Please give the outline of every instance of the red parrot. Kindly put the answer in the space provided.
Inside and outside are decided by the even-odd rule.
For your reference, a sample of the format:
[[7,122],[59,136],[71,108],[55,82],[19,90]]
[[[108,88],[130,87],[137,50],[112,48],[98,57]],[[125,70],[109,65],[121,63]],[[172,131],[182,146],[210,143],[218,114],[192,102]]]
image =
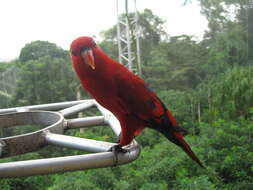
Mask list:
[[85,37],[76,38],[71,44],[70,51],[73,66],[77,74],[84,89],[86,89],[96,100],[100,104],[112,112],[120,122],[122,131],[120,136],[119,147],[130,144],[135,137],[146,127],[148,127],[156,130],[163,134],[166,138],[180,147],[187,153],[189,157],[203,167],[202,164],[184,139],[183,135],[185,131],[179,126],[170,112],[154,92],[150,90],[141,78],[131,72],[124,66],[118,62],[108,57],[98,45],[94,41],[91,37]]

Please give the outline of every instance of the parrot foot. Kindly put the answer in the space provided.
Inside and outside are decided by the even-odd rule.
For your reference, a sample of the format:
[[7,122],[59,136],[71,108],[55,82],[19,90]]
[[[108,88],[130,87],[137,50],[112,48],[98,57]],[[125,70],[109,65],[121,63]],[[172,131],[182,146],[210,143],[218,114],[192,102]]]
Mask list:
[[123,154],[127,152],[127,150],[122,148],[122,145],[118,144],[113,146],[108,150],[114,153],[113,154],[115,155],[115,161],[114,166],[117,166],[118,164],[119,159],[118,161],[118,155],[119,153],[123,153]]
[[118,144],[116,145],[111,147],[109,150],[110,151],[114,153],[126,153],[127,151],[127,150],[122,148],[122,145]]

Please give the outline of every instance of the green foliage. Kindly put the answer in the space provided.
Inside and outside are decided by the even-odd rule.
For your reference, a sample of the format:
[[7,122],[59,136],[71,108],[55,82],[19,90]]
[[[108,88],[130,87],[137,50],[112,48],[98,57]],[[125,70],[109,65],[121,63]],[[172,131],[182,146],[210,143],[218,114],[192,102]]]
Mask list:
[[[212,105],[211,110],[209,110],[208,114],[214,114],[210,112],[216,112],[216,115],[219,114],[219,116],[228,119],[237,119],[242,116],[243,117],[248,118],[252,117],[251,109],[253,106],[253,98],[252,94],[253,94],[251,86],[253,85],[252,74],[253,76],[253,70],[252,66],[248,66],[244,67],[236,67],[232,69],[228,70],[223,75],[222,73],[219,77],[202,87],[206,93],[209,88],[212,94],[209,101],[212,101]],[[206,101],[207,97],[207,93],[206,94],[202,101]]]
[[101,48],[110,55],[110,57],[117,60],[118,58],[118,44],[116,36],[117,36],[117,25],[114,25],[113,27],[105,31],[103,31],[99,34],[102,36],[104,40],[100,43]]
[[192,98],[190,96],[189,92],[185,91],[175,90],[166,90],[168,91],[163,90],[165,91],[160,91],[158,95],[163,101],[166,105],[168,105],[169,110],[173,113],[174,117],[181,123],[188,122],[193,122],[195,119],[195,115],[192,114],[194,114],[193,111],[194,102],[192,102]]
[[212,70],[214,73],[221,69],[225,70],[229,66],[245,65],[252,61],[252,52],[253,43],[251,43],[253,39],[252,30],[253,32],[253,26],[251,21],[253,17],[253,10],[249,0],[244,0],[203,0],[199,0],[201,5],[201,12],[205,15],[209,22],[209,31],[205,35],[205,40],[206,46],[210,49],[210,53],[208,61],[216,66]]
[[[20,76],[17,82],[17,87],[15,96],[13,102],[20,105],[36,104],[53,102],[71,100],[75,99],[75,91],[78,84],[71,65],[67,52],[63,50],[56,47],[56,45],[46,42],[37,41],[37,42],[26,45],[26,47],[22,49],[20,57],[21,62],[17,62],[17,65],[20,69]],[[43,53],[39,53],[39,48],[47,48]],[[35,51],[27,51],[32,49],[35,48]],[[46,55],[47,51],[52,52],[47,54]],[[27,57],[25,59],[21,57]],[[47,49],[49,47],[52,49]]]
[[38,60],[43,57],[48,56],[52,58],[59,58],[66,57],[66,52],[65,52],[54,44],[46,41],[35,41],[28,44],[27,43],[25,47],[21,49],[21,53],[20,54],[19,59],[21,62],[25,62],[33,60]]
[[[252,128],[253,126],[251,122],[245,120],[241,120],[238,122],[230,122],[222,120],[219,120],[214,123],[212,127],[208,127],[208,125],[202,124],[201,129],[202,133],[202,137],[206,143],[203,148],[207,147],[206,154],[206,163],[213,169],[215,169],[215,173],[217,174],[224,184],[222,186],[231,188],[232,189],[249,189],[253,187],[252,170],[252,161],[253,157],[252,150]],[[245,185],[239,186],[240,182]],[[203,146],[203,144],[200,145]]]
[[17,85],[16,82],[18,75],[19,68],[12,66],[14,65],[16,61],[13,61],[9,63],[0,63],[0,107],[7,107],[11,105],[12,97],[13,99],[13,94],[15,93],[16,85]]
[[78,172],[71,173],[67,173],[64,175],[55,175],[55,182],[53,186],[47,189],[50,190],[74,189],[72,190],[92,189],[97,190],[108,189],[108,190],[112,189],[113,184],[116,180],[116,178],[113,173],[110,169],[105,168],[103,169],[94,170]]
[[19,125],[17,126],[5,128],[2,132],[1,134],[0,132],[0,138],[5,137],[13,136],[15,135],[19,135],[32,132],[39,130],[42,128],[46,127],[45,126],[35,125]]
[[8,182],[9,182],[9,180],[1,179],[0,180],[0,188],[4,190],[11,190],[11,188]]
[[146,64],[144,68],[144,77],[149,85],[153,88],[157,90],[175,89],[179,89],[183,90],[196,87],[205,77],[206,71],[201,67],[205,62],[207,52],[204,47],[200,44],[193,40],[193,37],[183,35],[181,36],[171,37],[169,41],[165,41],[160,43],[156,46],[152,48],[152,50],[148,56],[151,57],[143,64]]

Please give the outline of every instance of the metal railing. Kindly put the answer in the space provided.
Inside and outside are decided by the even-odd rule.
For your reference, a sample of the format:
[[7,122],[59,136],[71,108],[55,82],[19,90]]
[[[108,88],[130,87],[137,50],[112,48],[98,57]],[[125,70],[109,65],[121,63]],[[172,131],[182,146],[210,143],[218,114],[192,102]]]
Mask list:
[[[119,122],[111,112],[101,106],[94,100],[90,98],[90,100],[86,100],[66,102],[18,107],[14,108],[0,109],[0,129],[8,128],[12,126],[32,124],[43,126],[45,127],[37,131],[19,135],[1,138],[0,139],[0,158],[3,158],[18,155],[38,150],[45,146],[50,145],[65,147],[90,152],[89,154],[42,159],[10,162],[4,163],[0,163],[0,178],[28,176],[54,173],[105,167],[118,165],[128,163],[134,160],[139,156],[140,148],[135,140],[129,145],[123,148],[128,151],[125,153],[108,151],[117,144],[108,142],[63,135],[65,131],[72,129],[90,127],[98,125],[109,125],[117,136],[119,136],[121,129]],[[89,108],[95,105],[102,114],[101,116],[94,116],[90,117],[66,119],[65,117],[72,115]],[[60,110],[58,111],[48,111],[50,110]]]

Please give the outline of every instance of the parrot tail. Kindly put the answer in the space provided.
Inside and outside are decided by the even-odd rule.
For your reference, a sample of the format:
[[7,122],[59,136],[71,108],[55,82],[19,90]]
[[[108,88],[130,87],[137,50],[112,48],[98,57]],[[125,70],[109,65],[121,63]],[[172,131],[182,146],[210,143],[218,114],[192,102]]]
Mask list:
[[163,126],[159,125],[161,126],[159,126],[155,128],[152,128],[157,130],[160,132],[169,140],[183,149],[184,152],[193,160],[199,165],[203,168],[205,168],[201,162],[197,157],[188,144],[184,139],[185,130],[178,126]]
[[149,121],[148,123],[148,127],[158,131],[164,135],[167,139],[183,149],[184,152],[194,161],[203,168],[205,168],[201,162],[197,157],[188,144],[184,139],[184,137],[187,133],[187,131],[182,128],[179,126],[178,126],[176,121],[172,115],[169,110],[167,110],[165,106],[161,101],[162,107],[163,105],[164,112],[162,116],[158,119],[154,119]]
[[188,156],[197,163],[203,168],[205,168],[201,162],[192,150],[188,144],[184,139],[181,133],[177,132],[175,132],[174,135],[174,140],[175,140],[177,145],[181,147]]

